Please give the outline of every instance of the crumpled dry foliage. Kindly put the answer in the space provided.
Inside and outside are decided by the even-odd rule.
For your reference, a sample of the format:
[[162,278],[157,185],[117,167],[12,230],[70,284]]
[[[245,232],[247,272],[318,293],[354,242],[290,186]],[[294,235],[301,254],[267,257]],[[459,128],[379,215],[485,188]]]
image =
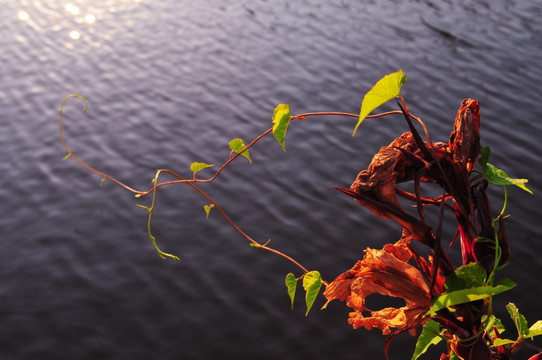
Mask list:
[[[422,159],[423,153],[411,132],[407,132],[395,139],[390,145],[381,148],[379,152],[374,156],[368,168],[360,172],[350,188],[350,194],[344,189],[340,190],[354,197],[358,203],[372,211],[376,215],[384,219],[392,219],[396,221],[419,241],[433,248],[434,240],[430,227],[408,213],[399,204],[396,193],[396,184],[413,180],[418,176],[420,181],[429,182],[436,182],[429,171],[424,172],[420,170],[429,165]],[[434,148],[437,156],[444,154],[448,145],[443,143],[434,143]],[[423,145],[429,150],[429,146],[425,141]]]
[[468,172],[473,169],[480,151],[480,117],[479,102],[472,99],[464,99],[462,102],[454,123],[454,127],[449,140],[450,149],[454,162],[458,162],[466,166]]
[[[480,151],[480,116],[478,100],[464,99],[458,111],[448,143],[438,142],[432,143],[422,140],[414,128],[408,115],[404,112],[411,131],[403,134],[377,153],[366,170],[361,171],[349,189],[339,189],[383,219],[393,219],[403,227],[403,237],[396,244],[386,244],[382,250],[366,248],[363,260],[358,261],[353,268],[340,275],[328,286],[324,293],[328,301],[324,306],[336,299],[343,301],[352,309],[348,321],[354,328],[379,329],[388,336],[392,329],[413,330],[428,320],[422,317],[430,307],[432,296],[444,291],[444,275],[453,271],[453,266],[441,248],[440,241],[433,232],[433,227],[426,224],[419,204],[439,205],[442,199],[425,199],[418,192],[420,182],[437,183],[445,189],[447,198],[453,198],[454,210],[462,237],[462,247],[469,261],[476,261],[474,250],[474,237],[470,235],[469,223],[472,219],[473,209],[478,209],[479,214],[485,215],[487,208],[482,203],[488,200],[482,196],[472,199],[469,177]],[[375,311],[365,308],[366,297],[373,293],[405,299],[406,306],[399,308],[387,308]],[[411,238],[429,246],[428,260],[412,252],[409,242]],[[398,202],[397,194],[415,202],[420,211],[419,216],[406,212]],[[397,184],[414,181],[416,193],[412,194],[396,188]],[[425,276],[409,262],[414,255]],[[431,292],[425,278],[432,278],[433,288]],[[486,224],[479,219],[479,223]]]
[[[396,196],[395,188],[397,183],[409,181],[414,179],[418,170],[410,158],[405,155],[405,151],[415,156],[421,156],[421,151],[417,145],[411,132],[406,132],[397,138],[389,145],[381,148],[378,153],[374,156],[368,168],[360,172],[350,188],[351,191],[368,196],[376,200],[392,206],[396,208],[401,208]],[[386,216],[379,209],[366,203],[361,204],[368,207],[372,212],[381,217]],[[438,143],[434,146],[439,149],[447,145],[442,143]],[[425,176],[422,180],[429,181],[435,181]]]
[[[455,183],[459,185],[447,191],[457,192],[463,190],[463,184],[468,190],[468,184],[464,181],[465,175],[473,169],[480,150],[480,114],[478,101],[471,99],[464,99],[456,117],[453,130],[448,144],[440,142],[433,143],[433,148],[425,141],[418,145],[412,132],[404,133],[387,146],[381,148],[373,158],[367,169],[360,172],[351,186],[350,190],[383,204],[399,209],[401,208],[396,196],[396,184],[413,180],[418,176],[421,182],[442,182],[442,176],[439,169],[435,166],[433,159],[428,159],[423,155],[428,153],[449,164],[458,179]],[[370,209],[374,214],[385,219],[391,217],[377,205],[359,199],[355,199],[362,205]],[[421,171],[424,167],[426,171]]]
[[[369,330],[373,328],[379,328],[385,336],[391,333],[390,328],[403,329],[415,327],[421,322],[421,318],[428,309],[431,303],[431,296],[427,285],[421,273],[413,266],[408,263],[412,256],[408,239],[404,238],[393,244],[387,244],[380,250],[366,248],[363,260],[357,262],[353,268],[342,274],[329,284],[324,293],[328,300],[324,307],[331,301],[337,299],[346,302],[354,311],[350,313],[348,322],[355,328],[364,327]],[[367,296],[375,293],[395,297],[404,298],[406,306],[399,308],[386,308],[376,311],[371,311],[365,307],[365,300]],[[371,316],[364,316],[368,311]]]

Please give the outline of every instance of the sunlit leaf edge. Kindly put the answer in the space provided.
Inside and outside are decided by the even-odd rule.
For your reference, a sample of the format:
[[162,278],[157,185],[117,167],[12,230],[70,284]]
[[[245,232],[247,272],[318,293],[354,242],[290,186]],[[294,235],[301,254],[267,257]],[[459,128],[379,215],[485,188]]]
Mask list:
[[439,332],[439,324],[433,320],[429,320],[423,327],[421,333],[418,338],[415,349],[414,353],[411,360],[416,360],[423,354],[424,354],[431,345],[435,345],[441,342],[442,338]]
[[289,124],[291,119],[290,113],[290,109],[288,104],[278,104],[274,111],[273,118],[273,134],[276,139],[281,145],[284,151],[286,151],[285,146],[285,135]]
[[402,85],[406,82],[407,78],[405,72],[401,69],[396,72],[386,75],[377,82],[365,95],[362,102],[359,118],[353,132],[353,136],[364,119],[375,109],[390,100],[398,96],[399,96]]
[[193,162],[190,167],[190,170],[194,172],[195,173],[203,169],[214,166],[213,164],[209,164],[200,162]]
[[432,315],[438,311],[447,307],[482,299],[507,291],[516,286],[514,282],[506,278],[501,280],[497,286],[487,286],[477,287],[444,293],[435,298],[427,314]]
[[524,338],[528,331],[528,324],[526,318],[520,313],[518,309],[514,303],[511,302],[506,305],[506,308],[517,329],[520,338]]
[[252,163],[252,161],[250,157],[249,150],[244,151],[242,151],[246,149],[246,145],[245,145],[243,140],[239,138],[235,138],[237,139],[234,139],[229,142],[229,146],[231,150],[237,153],[242,153],[240,154],[245,157],[250,161],[248,162]]
[[321,287],[322,283],[321,274],[317,271],[311,271],[307,272],[303,278],[303,287],[306,292],[306,304],[307,308],[306,315],[307,315],[312,307]]
[[209,204],[211,205],[204,205],[204,210],[206,214],[206,218],[208,218],[211,210],[214,206],[214,204]]
[[296,279],[294,274],[289,272],[286,276],[285,280],[285,284],[287,288],[288,294],[290,298],[291,302],[291,306],[293,310],[295,294],[297,287],[297,279]]
[[484,175],[487,180],[491,183],[495,185],[514,185],[533,195],[533,192],[524,185],[529,181],[526,179],[515,179],[511,178],[506,172],[500,169],[489,163],[486,163],[484,167]]

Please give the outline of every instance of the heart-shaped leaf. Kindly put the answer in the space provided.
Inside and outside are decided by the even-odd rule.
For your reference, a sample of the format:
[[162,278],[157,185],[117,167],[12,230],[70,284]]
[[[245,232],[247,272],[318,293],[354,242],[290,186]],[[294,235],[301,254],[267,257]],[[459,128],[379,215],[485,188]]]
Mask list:
[[230,141],[229,144],[230,149],[237,153],[242,153],[240,154],[245,157],[250,161],[248,162],[252,163],[248,150],[244,150],[246,149],[246,147],[243,140],[239,138],[237,138]]
[[195,173],[205,168],[215,166],[212,164],[210,164],[198,162],[193,162],[190,167],[191,168],[189,169]]
[[278,142],[280,143],[285,152],[285,136],[289,123],[291,119],[290,113],[290,109],[288,104],[280,104],[274,109],[273,120],[273,133]]
[[311,271],[307,272],[303,278],[303,287],[306,292],[306,300],[307,310],[306,314],[307,316],[312,306],[321,287],[322,283],[321,274],[317,271]]
[[353,134],[354,135],[362,122],[373,110],[393,98],[399,96],[401,86],[406,82],[407,79],[403,69],[396,72],[386,75],[375,84],[372,89],[367,92],[363,99],[358,122],[355,127]]
[[479,160],[480,165],[483,166],[483,174],[490,183],[497,185],[513,185],[517,186],[526,191],[533,194],[531,190],[526,187],[527,179],[514,179],[510,178],[508,174],[504,171],[495,167],[495,166],[487,162],[490,155],[490,147],[486,145],[480,151],[481,156]]
[[290,297],[292,309],[293,309],[294,301],[295,294],[297,286],[297,280],[294,275],[293,273],[288,273],[285,279],[285,283],[287,287],[289,297]]
[[206,214],[206,218],[208,218],[211,210],[214,206],[214,204],[209,204],[211,205],[204,205],[204,210]]
[[489,182],[496,185],[513,185],[517,186],[533,195],[531,190],[524,185],[529,181],[526,179],[514,179],[510,178],[508,174],[502,170],[497,168],[488,162],[484,167],[484,175]]

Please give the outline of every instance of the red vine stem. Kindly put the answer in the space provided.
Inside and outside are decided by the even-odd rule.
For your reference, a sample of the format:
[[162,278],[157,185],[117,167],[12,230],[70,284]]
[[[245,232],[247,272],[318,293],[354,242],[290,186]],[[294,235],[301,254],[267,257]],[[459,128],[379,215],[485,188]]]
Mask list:
[[64,103],[70,98],[73,97],[77,97],[83,100],[85,104],[84,113],[88,108],[88,103],[86,99],[79,95],[75,94],[71,94],[64,98],[61,104],[59,114],[59,133],[60,139],[63,145],[68,153],[64,159],[71,157],[75,159],[78,163],[90,171],[95,173],[103,177],[104,179],[108,179],[116,183],[127,190],[137,194],[143,195],[144,192],[136,190],[118,180],[107,174],[95,169],[78,158],[70,149],[64,139],[62,133],[62,115]]
[[[313,116],[345,116],[350,117],[359,118],[359,114],[355,114],[343,112],[311,112],[293,116],[291,117],[292,119],[305,120],[306,117]],[[381,117],[393,114],[402,114],[402,112],[400,111],[390,111],[388,112],[366,116],[366,118],[374,118]]]
[[305,273],[309,272],[305,267],[291,257],[279,251],[269,247],[266,244],[262,245],[247,234],[232,221],[218,204],[204,191],[190,181],[175,173],[169,170],[165,169],[163,170],[157,170],[160,172],[168,173],[173,176],[179,178],[180,180],[185,182],[209,201],[214,207],[234,229],[239,233],[252,244],[256,247],[269,251],[282,257],[288,260],[301,269]]
[[[159,183],[156,187],[180,183],[193,182],[200,182],[205,183],[214,181],[226,166],[227,166],[234,160],[250,149],[253,145],[271,132],[274,128],[270,128],[256,138],[240,152],[234,156],[229,158],[229,160],[224,163],[210,179],[196,179],[194,174],[194,179],[188,181],[187,179],[170,181]],[[310,113],[307,113],[291,116],[291,119],[304,120],[310,116],[343,116],[359,118],[359,115],[343,112],[314,112]],[[395,114],[402,114],[402,111],[390,111],[388,112],[367,116],[367,118],[375,118]],[[141,195],[145,195],[155,190],[154,187],[144,192],[140,192]]]
[[265,136],[269,134],[274,129],[270,128],[256,138],[248,145],[241,151],[234,156],[233,157],[230,155],[229,159],[223,164],[211,178],[207,179],[197,179],[194,173],[194,178],[190,180],[182,178],[183,179],[178,180],[163,182],[158,184],[154,187],[146,191],[139,192],[141,196],[146,195],[153,191],[156,188],[161,186],[174,184],[181,183],[193,183],[195,182],[206,183],[214,181],[222,171],[227,166],[238,157],[242,155],[244,152],[249,150],[256,142],[260,140]]
[[[204,191],[194,184],[195,182],[208,183],[214,181],[229,164],[251,148],[254,144],[273,131],[273,127],[267,130],[258,136],[241,151],[234,156],[230,153],[229,159],[221,166],[211,178],[207,179],[197,179],[194,171],[194,178],[190,180],[185,178],[171,170],[163,169],[158,170],[153,187],[146,191],[136,190],[113,177],[90,166],[75,155],[68,146],[62,134],[62,127],[63,107],[66,101],[72,97],[77,97],[84,101],[85,105],[83,112],[87,112],[88,104],[87,100],[81,96],[76,94],[71,94],[64,98],[60,106],[59,119],[59,133],[60,139],[68,154],[65,159],[72,157],[82,166],[88,170],[103,177],[103,181],[108,179],[125,189],[133,193],[138,197],[146,195],[152,192],[156,192],[158,187],[178,183],[186,183],[209,201],[232,227],[255,247],[271,252],[284,258],[300,268],[305,273],[310,272],[297,261],[291,257],[279,251],[267,246],[268,241],[262,245],[247,234],[232,221],[221,207]],[[304,120],[308,117],[313,116],[345,116],[358,118],[360,115],[342,112],[312,112],[292,116],[291,119]],[[157,178],[162,173],[167,173],[177,178],[177,180],[158,183]],[[381,117],[393,114],[401,114],[401,111],[392,111],[368,116],[366,117],[371,118]],[[155,239],[150,232],[150,220],[152,216],[152,211],[150,211],[149,222],[149,235],[156,247]],[[160,254],[176,258],[175,256],[161,252],[157,247]],[[155,198],[153,198],[153,203],[152,208],[154,208]],[[323,281],[326,286],[327,282]]]

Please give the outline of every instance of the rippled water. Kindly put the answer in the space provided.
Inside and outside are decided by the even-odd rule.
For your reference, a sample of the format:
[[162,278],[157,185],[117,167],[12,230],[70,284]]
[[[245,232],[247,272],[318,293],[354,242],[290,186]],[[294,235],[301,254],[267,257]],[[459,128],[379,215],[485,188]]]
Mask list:
[[[248,141],[271,126],[270,117],[277,103],[289,103],[294,113],[313,111],[358,111],[363,93],[384,74],[404,68],[409,80],[402,90],[412,112],[424,118],[434,139],[446,140],[459,104],[465,96],[480,100],[482,111],[482,141],[492,145],[492,162],[514,177],[528,177],[533,196],[511,188],[509,234],[513,258],[505,273],[519,283],[510,298],[531,321],[539,319],[541,232],[541,111],[542,6],[539,1],[347,1],[126,1],[0,1],[0,143],[2,150],[0,185],[0,264],[0,358],[13,359],[172,359],[383,358],[383,337],[374,332],[354,331],[346,322],[348,309],[339,302],[305,317],[301,293],[292,312],[283,284],[284,274],[296,269],[278,257],[253,249],[215,213],[206,221],[202,210],[205,200],[181,186],[161,190],[153,228],[163,249],[181,256],[181,263],[159,260],[146,236],[146,216],[130,194],[86,171],[71,160],[61,161],[66,152],[58,140],[57,119],[60,102],[69,93],[79,93],[89,99],[89,111],[82,113],[83,104],[74,99],[66,105],[65,134],[72,150],[91,164],[138,188],[148,187],[156,169],[166,167],[187,174],[191,161],[221,164],[228,156],[227,141],[239,136]],[[269,137],[253,148],[251,166],[244,158],[226,170],[216,183],[204,187],[247,233],[301,260],[305,266],[320,270],[327,281],[351,267],[364,249],[397,239],[400,231],[391,223],[380,221],[328,186],[348,186],[377,149],[405,130],[405,124],[392,118],[367,121],[352,139],[353,120],[329,117],[294,123],[288,131],[286,153]],[[392,344],[391,359],[409,358],[414,344],[407,334]]]

